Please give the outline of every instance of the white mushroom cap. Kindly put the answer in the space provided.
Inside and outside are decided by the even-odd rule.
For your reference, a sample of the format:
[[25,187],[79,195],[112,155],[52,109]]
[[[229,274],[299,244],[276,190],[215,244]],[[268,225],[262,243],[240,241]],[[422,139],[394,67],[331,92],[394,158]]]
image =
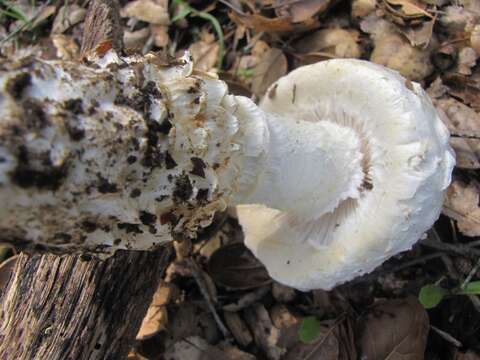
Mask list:
[[[239,205],[237,209],[240,222],[245,232],[245,243],[266,266],[272,278],[284,284],[303,290],[319,288],[328,289],[374,269],[390,257],[411,247],[440,215],[443,199],[443,192],[450,182],[452,170],[455,162],[453,153],[448,143],[448,132],[438,116],[431,102],[419,84],[406,80],[397,73],[378,65],[360,60],[335,59],[299,68],[279,80],[270,88],[261,105],[263,110],[299,124],[303,121],[329,121],[354,130],[362,143],[360,147],[364,180],[357,194],[338,202],[334,210],[319,211],[313,207],[309,217],[301,216],[295,210],[300,204],[285,204],[274,209],[265,206],[263,201],[253,205]],[[337,176],[318,168],[306,177],[300,172],[296,186],[300,190],[316,180],[311,178],[315,172],[321,177]],[[283,174],[293,173],[298,168],[315,168],[315,162],[282,169]],[[328,195],[331,189],[317,188],[318,192]],[[284,195],[271,193],[272,199]]]

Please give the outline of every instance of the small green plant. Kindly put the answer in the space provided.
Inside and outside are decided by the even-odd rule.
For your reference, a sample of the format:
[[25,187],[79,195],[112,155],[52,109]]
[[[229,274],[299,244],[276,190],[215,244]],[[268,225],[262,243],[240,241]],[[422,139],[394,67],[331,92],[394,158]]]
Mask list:
[[319,320],[314,316],[310,316],[303,319],[300,325],[299,331],[298,332],[299,340],[307,344],[317,340],[321,333],[321,324]]
[[219,43],[219,49],[218,68],[221,69],[222,64],[225,50],[224,37],[222,28],[218,20],[214,16],[207,12],[197,10],[189,5],[186,1],[182,0],[174,0],[172,3],[178,7],[178,12],[173,16],[172,21],[173,22],[180,20],[190,15],[202,18],[209,21],[212,25],[217,35]]
[[480,281],[472,281],[458,288],[449,290],[442,287],[438,284],[431,284],[423,286],[420,291],[419,296],[419,301],[426,309],[430,309],[436,307],[444,298],[448,296],[465,295],[480,295]]

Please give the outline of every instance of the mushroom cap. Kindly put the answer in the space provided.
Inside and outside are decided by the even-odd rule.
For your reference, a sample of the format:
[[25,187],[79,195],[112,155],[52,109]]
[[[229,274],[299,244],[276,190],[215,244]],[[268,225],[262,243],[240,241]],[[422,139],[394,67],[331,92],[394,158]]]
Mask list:
[[[319,121],[332,121],[354,129],[362,140],[365,177],[368,182],[357,199],[344,199],[332,212],[304,218],[259,204],[237,206],[237,213],[245,234],[245,243],[264,264],[273,278],[281,283],[301,290],[328,289],[372,270],[393,255],[409,249],[434,222],[439,216],[443,201],[443,193],[451,180],[451,173],[455,163],[454,154],[448,143],[449,135],[430,100],[419,84],[407,80],[394,71],[366,61],[346,59],[334,59],[299,68],[279,80],[271,86],[261,104],[263,110],[292,120]],[[306,178],[298,178],[298,188],[310,180]]]

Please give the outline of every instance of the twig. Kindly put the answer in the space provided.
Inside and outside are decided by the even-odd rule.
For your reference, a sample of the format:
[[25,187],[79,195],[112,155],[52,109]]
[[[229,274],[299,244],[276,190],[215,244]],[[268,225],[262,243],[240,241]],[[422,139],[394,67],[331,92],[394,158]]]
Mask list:
[[469,257],[476,256],[474,257],[480,256],[480,250],[472,248],[469,244],[453,244],[442,242],[435,229],[431,229],[428,233],[427,239],[422,240],[418,243],[421,245],[437,249],[442,251],[449,252],[462,255]]
[[453,346],[458,347],[458,348],[463,346],[461,342],[446,332],[432,325],[430,325],[430,328],[435,331],[438,335],[448,342],[452,344]]
[[232,336],[229,331],[224,324],[217,312],[214,305],[209,292],[204,278],[197,264],[192,258],[186,260],[188,264],[192,271],[192,274],[195,280],[200,291],[206,302],[208,307],[212,314],[217,324],[225,339],[228,340],[232,339]]
[[[453,278],[459,281],[462,280],[461,277],[455,269],[453,265],[452,261],[448,255],[444,254],[441,258],[445,265],[447,269],[447,270]],[[476,311],[480,313],[480,299],[475,295],[467,295],[469,299],[474,307]]]
[[472,278],[476,273],[480,267],[480,257],[477,261],[477,262],[471,270],[461,285],[460,287],[462,291],[470,281]]

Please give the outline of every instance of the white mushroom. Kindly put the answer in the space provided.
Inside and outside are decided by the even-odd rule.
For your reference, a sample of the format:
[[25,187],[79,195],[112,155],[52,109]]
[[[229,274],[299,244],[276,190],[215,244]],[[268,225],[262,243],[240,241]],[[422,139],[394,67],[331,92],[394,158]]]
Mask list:
[[390,257],[411,247],[439,216],[443,199],[443,192],[448,185],[455,160],[448,142],[448,133],[427,96],[419,84],[408,81],[395,72],[378,65],[358,60],[330,60],[297,69],[271,86],[261,105],[267,116],[270,141],[263,169],[256,182],[238,202],[244,204],[237,207],[239,219],[245,233],[245,243],[266,266],[271,276],[281,283],[303,290],[319,288],[328,289],[374,269]]
[[91,67],[65,61],[43,61],[29,57],[15,60],[1,60],[0,76],[0,241],[28,248],[45,248],[52,251],[110,253],[117,249],[147,250],[178,237],[195,237],[198,228],[208,225],[214,213],[230,203],[239,204],[238,212],[247,245],[265,265],[274,279],[298,289],[329,288],[373,269],[389,257],[410,247],[437,220],[454,163],[446,130],[419,84],[409,82],[391,70],[361,60],[331,60],[300,68],[280,80],[270,88],[260,108],[247,98],[228,95],[226,85],[214,76],[194,71],[188,58],[168,63],[153,54],[121,58],[111,50]]

